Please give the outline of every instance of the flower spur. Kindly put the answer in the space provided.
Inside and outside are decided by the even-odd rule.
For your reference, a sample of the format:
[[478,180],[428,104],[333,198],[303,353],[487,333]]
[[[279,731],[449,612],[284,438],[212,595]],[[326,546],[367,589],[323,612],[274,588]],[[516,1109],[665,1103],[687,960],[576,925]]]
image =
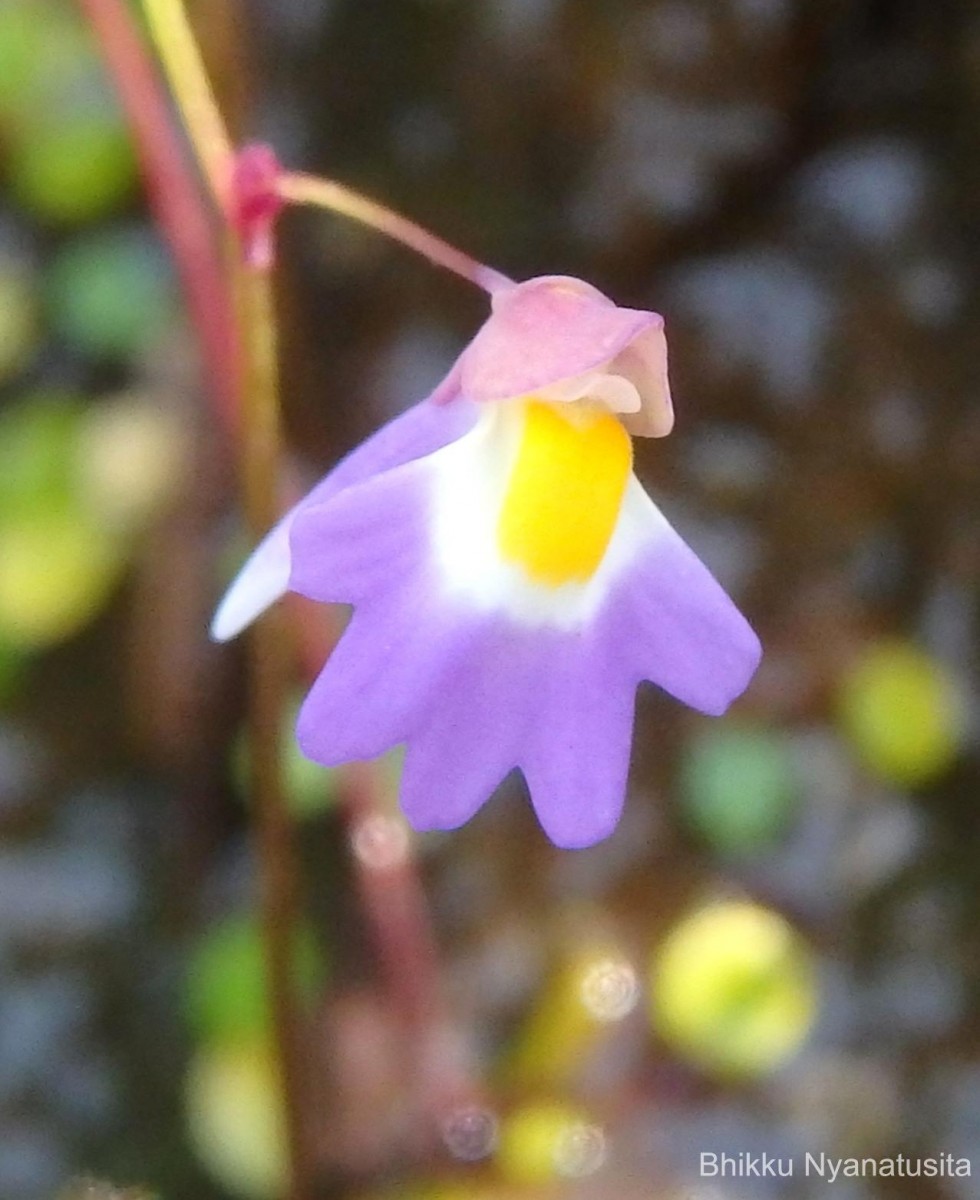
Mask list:
[[672,426],[663,323],[658,314],[619,308],[591,285],[566,277],[543,277],[494,289],[492,313],[434,393],[380,430],[327,475],[259,545],[221,602],[211,630],[219,641],[232,637],[287,589],[323,602],[353,604],[353,618],[301,708],[297,734],[304,754],[327,766],[373,757],[405,741],[401,807],[415,829],[455,828],[470,818],[512,769],[521,768],[542,828],[559,847],[589,846],[613,832],[625,799],[637,685],[649,680],[696,710],[719,715],[747,687],[761,656],[758,638],[713,577],[661,514],[633,474],[631,436],[665,436]]

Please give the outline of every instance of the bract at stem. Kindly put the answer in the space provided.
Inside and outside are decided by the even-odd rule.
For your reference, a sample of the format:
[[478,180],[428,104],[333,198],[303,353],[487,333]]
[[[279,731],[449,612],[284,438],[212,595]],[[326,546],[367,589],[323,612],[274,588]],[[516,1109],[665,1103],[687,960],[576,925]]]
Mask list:
[[[279,193],[278,185],[283,173],[275,152],[272,147],[261,142],[244,146],[236,155],[231,177],[228,218],[239,239],[242,259],[250,268],[268,272],[274,266],[274,242],[275,221],[285,202]],[[272,319],[271,312],[265,315]]]

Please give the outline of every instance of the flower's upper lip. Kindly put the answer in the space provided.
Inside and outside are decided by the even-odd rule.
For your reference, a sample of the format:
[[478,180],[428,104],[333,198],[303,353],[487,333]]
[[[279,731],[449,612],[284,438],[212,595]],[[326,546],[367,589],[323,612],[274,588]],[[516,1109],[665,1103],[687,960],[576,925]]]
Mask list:
[[662,327],[664,319],[655,313],[618,307],[602,293],[577,278],[544,275],[496,292],[492,313],[465,350],[459,361],[462,394],[477,402],[493,402],[521,396],[560,381],[569,379],[606,365],[648,329]]

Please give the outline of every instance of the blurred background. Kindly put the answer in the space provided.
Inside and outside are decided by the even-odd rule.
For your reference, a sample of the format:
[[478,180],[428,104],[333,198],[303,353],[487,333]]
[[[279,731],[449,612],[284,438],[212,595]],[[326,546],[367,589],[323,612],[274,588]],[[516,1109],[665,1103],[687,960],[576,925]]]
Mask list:
[[[513,276],[581,274],[622,303],[666,314],[678,423],[670,439],[637,446],[640,477],[761,631],[767,657],[749,693],[724,720],[701,719],[651,689],[641,697],[628,813],[615,837],[588,852],[558,852],[546,842],[513,780],[468,828],[415,840],[455,1030],[485,1079],[484,1105],[449,1115],[439,1140],[424,1136],[398,1008],[378,968],[340,819],[343,782],[290,754],[289,777],[310,906],[296,949],[318,1099],[310,1116],[326,1196],[354,1200],[737,1200],[818,1195],[831,1185],[802,1177],[802,1156],[971,1156],[980,1146],[978,656],[980,652],[980,409],[977,402],[980,11],[961,0],[198,0],[190,6],[225,110],[239,135],[271,139],[287,163],[334,176],[380,198]],[[227,441],[212,413],[168,256],[148,217],[126,128],[82,19],[66,0],[0,0],[0,1198],[108,1197],[83,1175],[165,1200],[274,1199],[282,1178],[261,978],[242,742],[242,650],[207,644],[209,611],[245,549]],[[299,472],[312,480],[373,428],[429,391],[484,316],[481,296],[372,234],[320,213],[285,216],[280,280],[285,413]],[[968,1178],[838,1180],[834,1197],[980,1198],[980,1157]],[[794,1179],[703,1178],[701,1152],[797,1157]],[[397,762],[379,776],[393,804]]]

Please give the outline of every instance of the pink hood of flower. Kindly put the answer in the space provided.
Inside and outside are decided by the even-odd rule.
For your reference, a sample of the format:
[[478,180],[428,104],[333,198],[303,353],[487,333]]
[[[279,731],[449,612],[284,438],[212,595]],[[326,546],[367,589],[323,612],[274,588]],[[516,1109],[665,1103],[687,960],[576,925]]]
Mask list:
[[603,388],[602,379],[612,379],[611,389],[625,380],[639,395],[637,411],[625,411],[621,419],[631,435],[665,437],[674,426],[667,372],[667,352],[663,318],[657,313],[620,307],[591,285],[572,277],[546,275],[495,291],[490,316],[463,352],[456,366],[462,395],[479,403],[505,400],[559,386],[568,399],[590,393],[588,385],[575,389],[576,380]]

